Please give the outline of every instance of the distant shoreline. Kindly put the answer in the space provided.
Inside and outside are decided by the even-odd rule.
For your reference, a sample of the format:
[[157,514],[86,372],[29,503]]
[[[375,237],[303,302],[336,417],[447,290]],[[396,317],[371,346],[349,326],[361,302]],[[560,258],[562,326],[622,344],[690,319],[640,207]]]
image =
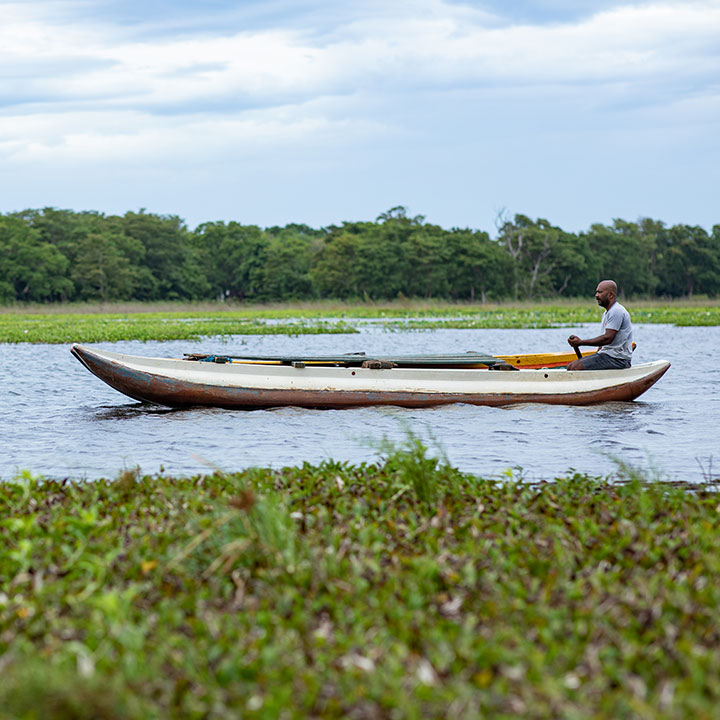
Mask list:
[[[340,311],[349,312],[356,316],[366,313],[392,312],[397,314],[430,311],[444,314],[454,311],[470,312],[512,308],[529,309],[563,308],[572,307],[584,308],[593,305],[593,298],[545,298],[532,300],[479,302],[412,299],[399,299],[391,301],[355,301],[329,300],[253,303],[246,303],[234,301],[139,301],[52,303],[24,303],[0,304],[0,314],[114,314],[118,313],[197,312],[203,311],[245,313],[255,315],[270,314],[274,317],[283,312],[304,313],[321,315]],[[709,298],[704,295],[691,298],[650,299],[646,298],[619,298],[628,307],[646,308],[692,308],[701,307],[720,308],[720,298]]]
[[[210,303],[135,303],[63,305],[4,308],[0,313],[0,343],[45,343],[195,340],[205,337],[228,337],[238,335],[313,335],[359,332],[359,322],[364,320],[382,322],[385,328],[396,330],[469,329],[506,329],[572,327],[600,321],[601,309],[592,301],[577,299],[560,302],[487,304],[399,301],[388,303],[354,303],[330,302],[253,305]],[[720,326],[720,301],[708,300],[663,302],[641,300],[626,302],[635,324],[666,324],[680,326]]]

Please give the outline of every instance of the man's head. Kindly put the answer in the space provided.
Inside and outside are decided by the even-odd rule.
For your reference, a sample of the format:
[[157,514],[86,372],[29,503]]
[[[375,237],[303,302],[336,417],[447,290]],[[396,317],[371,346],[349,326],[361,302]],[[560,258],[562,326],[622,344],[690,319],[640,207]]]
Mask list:
[[603,280],[598,284],[595,295],[598,304],[607,310],[616,301],[617,295],[617,286],[615,282],[611,280]]

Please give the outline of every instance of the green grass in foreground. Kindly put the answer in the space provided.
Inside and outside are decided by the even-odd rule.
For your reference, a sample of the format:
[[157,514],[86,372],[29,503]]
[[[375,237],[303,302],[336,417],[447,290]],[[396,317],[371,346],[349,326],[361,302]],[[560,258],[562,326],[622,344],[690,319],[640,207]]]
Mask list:
[[351,466],[337,463],[187,478],[143,477],[128,471],[115,480],[76,483],[37,480],[27,476],[0,485],[0,718],[456,718],[715,718],[720,704],[720,531],[718,495],[711,487],[686,489],[626,477],[623,484],[574,475],[543,485],[482,480],[430,459],[421,443],[411,439],[403,451],[391,451],[383,464]]
[[[358,332],[358,322],[365,319],[381,322],[390,329],[483,328],[526,328],[571,327],[599,321],[601,310],[593,303],[578,300],[561,304],[522,304],[490,305],[399,303],[383,305],[349,305],[334,303],[314,305],[256,306],[225,308],[217,305],[199,308],[192,306],[179,307],[170,305],[161,310],[149,305],[145,311],[136,305],[106,313],[93,308],[65,306],[42,312],[0,312],[0,343],[58,343],[133,340],[196,340],[202,337],[268,334],[286,334],[290,335]],[[720,326],[720,304],[701,305],[686,303],[667,304],[643,302],[636,305],[628,303],[635,323],[659,323],[686,326]]]

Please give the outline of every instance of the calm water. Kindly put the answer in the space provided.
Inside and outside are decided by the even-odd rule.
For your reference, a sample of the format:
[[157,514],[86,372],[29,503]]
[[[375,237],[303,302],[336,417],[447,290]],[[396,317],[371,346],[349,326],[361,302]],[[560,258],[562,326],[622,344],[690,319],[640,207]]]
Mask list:
[[[231,471],[253,466],[280,466],[333,459],[355,463],[378,459],[383,438],[401,442],[409,429],[447,457],[456,467],[485,476],[498,476],[508,468],[522,468],[526,479],[549,479],[570,469],[602,475],[614,471],[613,457],[653,470],[666,479],[697,481],[720,476],[720,370],[711,349],[720,347],[720,328],[680,328],[650,325],[636,327],[636,363],[665,357],[674,365],[660,381],[635,403],[613,403],[589,407],[527,405],[497,408],[454,405],[431,409],[371,408],[344,410],[308,410],[293,408],[247,411],[212,409],[170,410],[142,405],[114,391],[84,369],[69,353],[69,346],[0,345],[0,479],[11,479],[20,468],[51,477],[95,478],[115,476],[122,468],[140,466],[144,472],[178,474],[205,473],[216,467]],[[228,343],[215,339],[198,342],[141,343],[128,341],[97,346],[140,355],[181,356],[183,352],[328,354],[365,350],[368,354],[466,351],[529,352],[565,349],[568,329],[536,330],[451,330],[412,332],[393,332],[370,326],[357,335],[284,337],[238,337]]]

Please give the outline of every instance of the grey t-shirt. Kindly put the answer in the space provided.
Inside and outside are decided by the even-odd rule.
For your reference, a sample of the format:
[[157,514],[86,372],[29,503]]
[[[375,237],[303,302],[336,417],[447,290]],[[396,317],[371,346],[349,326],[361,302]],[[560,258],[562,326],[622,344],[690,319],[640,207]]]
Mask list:
[[598,352],[606,353],[613,357],[631,360],[632,354],[632,328],[630,316],[627,310],[619,302],[615,302],[603,315],[602,320],[602,334],[609,328],[617,331],[616,335],[613,341],[608,345],[601,347]]

